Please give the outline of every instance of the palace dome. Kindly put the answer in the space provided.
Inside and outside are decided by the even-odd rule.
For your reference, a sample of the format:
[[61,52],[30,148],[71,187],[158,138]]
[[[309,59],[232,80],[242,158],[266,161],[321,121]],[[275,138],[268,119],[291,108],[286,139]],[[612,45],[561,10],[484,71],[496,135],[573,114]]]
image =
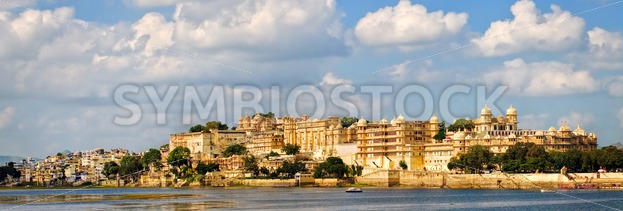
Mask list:
[[396,123],[405,123],[405,117],[401,115],[398,115],[400,116],[396,119]]
[[453,140],[464,140],[465,138],[465,133],[462,131],[458,131],[460,132],[456,132],[453,136]]
[[577,127],[573,132],[574,134],[579,135],[584,135],[587,133],[580,127],[580,123],[578,123]]
[[507,110],[506,113],[507,116],[512,115],[517,115],[517,111],[512,105],[512,103]]
[[552,125],[549,129],[550,132],[556,132],[557,131],[556,128],[555,129]]
[[567,132],[572,131],[570,127],[566,124],[564,124],[560,127],[559,131],[563,131]]
[[382,119],[380,122],[380,124],[388,124],[388,121],[386,119]]
[[491,114],[491,110],[485,103],[485,105],[481,111],[481,115],[491,115],[492,113]]
[[438,123],[438,118],[433,114],[431,118],[429,120],[430,123]]
[[367,120],[364,119],[366,118],[361,117],[357,123],[357,126],[367,126]]

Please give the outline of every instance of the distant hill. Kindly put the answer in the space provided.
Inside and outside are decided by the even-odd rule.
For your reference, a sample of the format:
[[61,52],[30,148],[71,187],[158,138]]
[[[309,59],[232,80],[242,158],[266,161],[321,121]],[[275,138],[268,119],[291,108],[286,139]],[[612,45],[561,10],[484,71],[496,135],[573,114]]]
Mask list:
[[[4,166],[6,162],[7,163],[12,161],[13,162],[18,162],[24,159],[26,159],[25,157],[15,156],[0,156],[0,166]],[[42,159],[35,158],[36,161],[38,161]]]

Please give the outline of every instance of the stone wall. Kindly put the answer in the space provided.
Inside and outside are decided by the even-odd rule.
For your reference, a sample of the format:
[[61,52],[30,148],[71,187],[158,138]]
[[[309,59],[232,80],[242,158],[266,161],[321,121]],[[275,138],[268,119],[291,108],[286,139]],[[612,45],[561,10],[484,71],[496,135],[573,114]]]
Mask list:
[[144,175],[140,177],[139,184],[142,187],[169,187],[173,185],[173,178],[169,177],[170,178],[164,177],[158,177],[146,176]]
[[372,186],[387,187],[394,186],[400,184],[401,171],[397,170],[377,170],[373,171],[369,171],[365,172],[362,176],[356,178],[355,180],[357,184],[369,185]]
[[243,180],[238,180],[234,181],[234,184],[251,186],[258,187],[291,187],[295,186],[295,180],[293,179],[288,179],[284,180],[278,179],[245,179]]
[[430,173],[418,171],[400,171],[400,177],[399,184],[401,185],[415,187],[441,187],[444,185],[444,181],[443,174],[439,173]]
[[334,178],[332,179],[315,179],[315,185],[317,185],[323,187],[336,187],[338,183],[338,180]]
[[619,185],[623,184],[623,173],[601,173],[598,179],[596,173],[571,174],[567,175],[557,174],[508,174],[499,172],[488,174],[450,174],[438,172],[414,171],[388,170],[377,170],[356,178],[356,183],[366,185],[383,187],[400,186],[431,188],[478,188],[495,189],[499,188],[518,189],[534,189],[547,188],[572,187],[575,185],[589,183],[599,186],[606,186]]

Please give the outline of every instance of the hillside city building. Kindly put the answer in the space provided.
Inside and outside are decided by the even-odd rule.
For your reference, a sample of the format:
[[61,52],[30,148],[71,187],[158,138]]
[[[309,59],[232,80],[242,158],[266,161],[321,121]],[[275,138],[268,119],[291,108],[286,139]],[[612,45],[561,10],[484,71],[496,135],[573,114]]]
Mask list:
[[[407,166],[406,170],[429,171],[437,172],[446,171],[451,158],[467,152],[473,147],[478,145],[486,147],[495,154],[505,153],[508,149],[518,143],[533,143],[550,151],[567,151],[571,149],[589,151],[597,149],[597,136],[582,129],[580,123],[574,130],[564,123],[558,128],[551,127],[546,130],[519,129],[516,108],[509,106],[504,116],[494,117],[489,107],[485,105],[482,109],[478,118],[471,120],[466,119],[454,120],[452,131],[447,124],[445,137],[434,137],[438,133],[442,122],[434,114],[428,121],[408,121],[401,115],[390,120],[369,121],[362,117],[352,124],[343,122],[337,117],[329,117],[325,119],[312,119],[308,116],[275,118],[271,115],[259,114],[241,117],[235,130],[210,130],[199,132],[170,134],[169,144],[161,147],[162,158],[161,163],[165,164],[169,151],[179,146],[188,147],[194,166],[200,162],[219,164],[224,177],[240,177],[245,175],[243,156],[222,157],[222,153],[229,145],[240,144],[245,146],[250,154],[263,159],[258,165],[273,171],[280,167],[283,162],[295,158],[284,154],[282,148],[287,144],[300,146],[300,153],[306,158],[302,161],[307,169],[312,170],[328,157],[335,156],[341,157],[345,164],[363,166],[366,172],[401,169],[400,163],[404,162]],[[16,163],[15,167],[22,173],[21,177],[8,179],[36,183],[42,185],[78,184],[86,182],[99,183],[106,180],[102,173],[105,163],[112,161],[118,164],[124,156],[133,156],[139,159],[143,154],[135,154],[123,149],[113,149],[109,151],[95,149],[47,157],[39,162],[29,159]],[[170,184],[173,180],[167,176],[168,166],[164,165],[164,171],[151,170],[140,180],[166,181],[158,184]],[[455,127],[460,123],[469,123],[469,127]],[[281,156],[269,157],[270,152],[281,154]]]
[[581,128],[579,123],[574,131],[565,123],[558,129],[552,127],[546,130],[518,129],[517,110],[511,105],[504,116],[493,117],[490,108],[485,104],[480,113],[480,117],[470,121],[475,127],[460,129],[456,131],[447,131],[445,139],[439,141],[434,139],[439,130],[440,120],[434,115],[427,121],[408,121],[401,115],[389,121],[385,119],[370,122],[362,117],[355,123],[344,127],[338,117],[329,117],[325,119],[311,119],[305,115],[301,117],[285,117],[279,118],[257,114],[252,117],[248,115],[239,118],[237,130],[211,130],[207,132],[172,134],[170,138],[170,149],[180,146],[188,147],[194,155],[204,161],[216,159],[227,146],[234,144],[244,144],[253,155],[264,156],[272,151],[284,154],[280,149],[286,144],[300,145],[302,153],[307,153],[315,160],[322,160],[331,156],[340,156],[347,165],[362,165],[367,169],[398,169],[401,161],[405,161],[408,170],[447,171],[449,159],[467,151],[472,147],[478,145],[487,147],[495,154],[505,153],[508,148],[519,142],[528,142],[543,146],[546,150],[565,151],[573,148],[581,150],[594,150],[597,146],[597,136],[593,133],[588,133]]

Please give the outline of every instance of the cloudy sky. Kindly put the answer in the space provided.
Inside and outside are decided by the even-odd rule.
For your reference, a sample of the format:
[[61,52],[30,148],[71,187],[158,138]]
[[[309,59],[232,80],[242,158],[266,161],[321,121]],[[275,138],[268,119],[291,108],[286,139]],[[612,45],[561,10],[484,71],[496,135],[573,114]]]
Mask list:
[[[450,121],[456,117],[477,118],[484,98],[499,95],[490,105],[495,116],[502,114],[511,103],[518,110],[521,129],[545,129],[566,122],[574,129],[579,121],[585,130],[598,133],[600,147],[615,143],[623,138],[623,76],[623,2],[609,0],[533,1],[401,1],[373,0],[351,1],[318,0],[300,1],[258,0],[110,0],[92,1],[70,0],[6,0],[0,3],[0,154],[41,157],[65,150],[75,151],[97,148],[126,148],[138,152],[167,143],[169,133],[185,132],[190,125],[217,119],[233,125],[241,113],[255,113],[257,106],[235,112],[235,93],[244,93],[242,99],[260,103],[264,112],[273,111],[281,115],[314,114],[315,118],[336,115],[363,116],[371,120],[404,114],[409,119],[427,119],[433,113]],[[221,91],[225,103],[215,103],[210,113],[191,107],[186,111],[194,96],[206,103]],[[337,86],[347,91],[339,95],[345,102],[326,103]],[[128,124],[120,124],[114,119],[131,117],[134,104],[142,113]],[[320,90],[326,107],[322,109],[307,90]],[[417,93],[413,87],[421,87],[431,93],[430,98]],[[448,88],[463,92],[451,94],[450,101],[443,99]],[[385,92],[378,101],[369,92]],[[153,96],[172,103],[154,103]],[[126,87],[135,87],[137,91],[119,92]],[[503,92],[494,92],[500,86],[509,87]],[[291,93],[304,93],[291,101]],[[477,92],[479,86],[484,87],[484,97]],[[115,100],[116,93],[127,101]]]

